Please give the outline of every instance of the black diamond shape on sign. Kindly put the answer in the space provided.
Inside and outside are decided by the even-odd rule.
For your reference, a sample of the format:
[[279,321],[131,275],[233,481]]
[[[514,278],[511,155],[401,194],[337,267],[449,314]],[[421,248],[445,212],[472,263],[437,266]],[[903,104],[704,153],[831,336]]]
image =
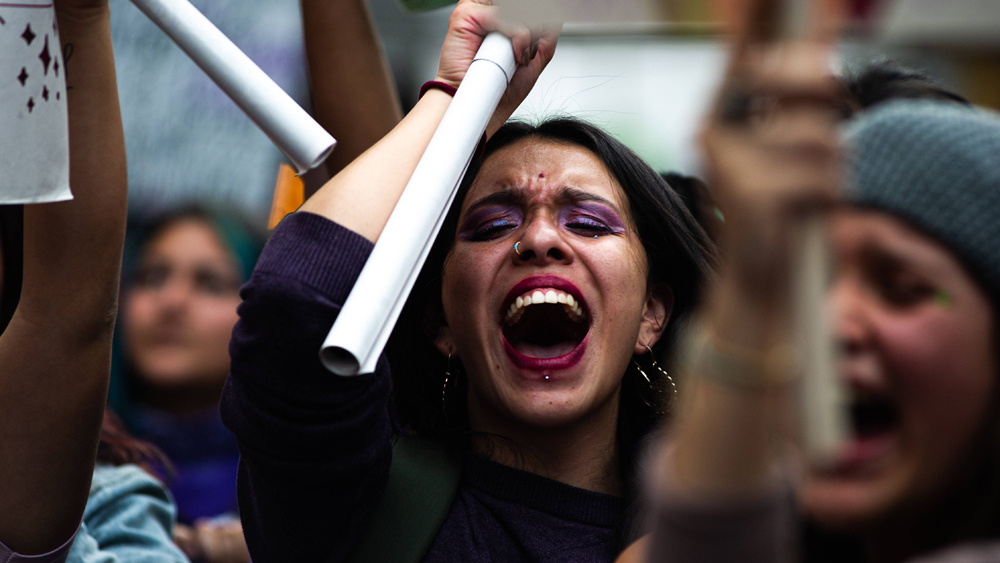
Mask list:
[[58,76],[59,68],[59,62],[57,58],[53,63],[53,69],[56,76]]
[[44,74],[47,75],[48,68],[52,58],[49,52],[48,43],[48,35],[45,36],[45,41],[42,53],[39,56],[43,64]]
[[33,100],[33,98],[29,98],[29,100],[27,104],[28,110],[29,108],[29,113],[31,113],[35,104]]
[[45,101],[49,101],[49,92],[46,85],[45,87],[43,84],[42,96]]
[[6,24],[5,20],[1,17],[0,18],[0,25],[4,25]]
[[56,93],[56,99],[58,100],[62,99],[60,97],[60,93],[58,90]]
[[21,37],[26,41],[27,45],[30,45],[36,36],[32,31],[30,27],[30,22],[26,28],[24,32],[22,33]]
[[29,77],[25,67],[22,67],[22,69],[20,73],[17,78],[21,83],[23,87]]

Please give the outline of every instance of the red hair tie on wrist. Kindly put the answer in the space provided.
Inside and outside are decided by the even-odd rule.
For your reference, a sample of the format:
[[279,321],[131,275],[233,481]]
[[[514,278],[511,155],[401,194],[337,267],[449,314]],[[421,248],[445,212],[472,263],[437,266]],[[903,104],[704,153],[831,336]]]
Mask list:
[[431,80],[424,83],[421,87],[419,91],[418,99],[422,98],[423,96],[428,90],[435,89],[441,90],[451,96],[455,95],[457,88],[442,81]]
[[[425,93],[432,89],[440,90],[453,97],[457,91],[456,87],[441,81],[431,80],[424,83],[419,90],[418,99],[422,98]],[[477,160],[481,158],[485,151],[487,140],[485,131],[479,142],[473,155],[473,160]]]

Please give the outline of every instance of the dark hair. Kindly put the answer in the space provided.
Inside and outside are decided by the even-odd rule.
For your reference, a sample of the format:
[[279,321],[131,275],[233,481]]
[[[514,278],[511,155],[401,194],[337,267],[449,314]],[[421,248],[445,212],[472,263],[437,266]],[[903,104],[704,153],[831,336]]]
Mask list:
[[689,211],[701,225],[714,241],[719,227],[718,223],[724,220],[721,212],[716,204],[715,198],[705,182],[697,177],[671,171],[659,174],[664,180],[679,196]]
[[2,277],[0,277],[0,335],[4,331],[11,320],[19,302],[23,275],[23,205],[2,205],[0,209],[0,253],[2,253]]
[[133,437],[125,428],[122,422],[110,409],[106,409],[100,433],[100,439],[96,458],[97,462],[117,466],[128,464],[138,464],[151,474],[168,478],[173,472],[173,468],[166,456],[153,444]]
[[[483,162],[500,149],[525,139],[553,140],[585,148],[595,154],[622,188],[648,260],[650,283],[663,283],[671,288],[674,298],[672,314],[663,336],[653,347],[653,353],[663,364],[686,318],[697,303],[702,282],[711,275],[715,252],[713,243],[679,197],[657,173],[628,148],[595,126],[573,119],[561,118],[547,121],[535,126],[519,122],[508,122],[489,141],[482,159],[472,162],[391,336],[386,350],[393,374],[393,406],[403,431],[448,441],[457,446],[467,448],[470,435],[465,402],[467,387],[464,377],[458,377],[457,389],[449,389],[448,414],[442,409],[442,388],[448,361],[433,344],[438,328],[444,324],[441,277],[444,264],[454,242],[461,205]],[[617,431],[618,459],[624,506],[631,506],[636,497],[637,456],[641,441],[656,425],[659,419],[655,408],[643,401],[646,382],[637,374],[622,379]],[[633,523],[626,513],[622,528],[622,545],[626,545],[635,531],[627,528]],[[453,374],[460,366],[455,363],[450,368]],[[622,366],[628,373],[635,370],[629,366]]]
[[851,104],[856,111],[863,111],[890,100],[909,99],[921,99],[945,101],[970,106],[972,105],[966,98],[946,87],[925,72],[906,67],[894,61],[886,59],[865,64],[858,69],[847,73],[844,80]]

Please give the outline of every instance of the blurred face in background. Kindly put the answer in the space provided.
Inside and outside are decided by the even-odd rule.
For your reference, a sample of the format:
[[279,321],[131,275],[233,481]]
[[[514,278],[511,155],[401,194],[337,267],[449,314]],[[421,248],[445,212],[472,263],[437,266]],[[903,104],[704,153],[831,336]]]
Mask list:
[[868,525],[928,516],[919,509],[941,494],[948,494],[956,478],[956,470],[966,461],[989,414],[997,367],[993,349],[996,329],[990,299],[948,248],[891,215],[870,211],[844,209],[833,216],[832,233],[839,267],[831,295],[836,313],[835,328],[844,352],[841,371],[853,394],[852,413],[854,436],[832,469],[812,473],[803,491],[807,510],[822,524],[863,531]]
[[157,389],[174,389],[186,387],[222,387],[229,370],[228,342],[237,319],[236,308],[240,301],[238,289],[242,281],[236,260],[212,227],[201,218],[182,218],[169,224],[152,237],[141,252],[134,282],[124,296],[123,324],[126,350],[131,366],[144,385]]

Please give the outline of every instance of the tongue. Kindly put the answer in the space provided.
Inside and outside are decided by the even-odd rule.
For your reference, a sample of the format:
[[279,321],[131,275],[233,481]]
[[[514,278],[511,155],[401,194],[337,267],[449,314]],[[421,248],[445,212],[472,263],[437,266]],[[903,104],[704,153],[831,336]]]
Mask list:
[[512,345],[517,352],[525,356],[545,359],[559,357],[567,354],[577,347],[577,342],[567,341],[546,346],[524,342],[520,342],[512,343]]

